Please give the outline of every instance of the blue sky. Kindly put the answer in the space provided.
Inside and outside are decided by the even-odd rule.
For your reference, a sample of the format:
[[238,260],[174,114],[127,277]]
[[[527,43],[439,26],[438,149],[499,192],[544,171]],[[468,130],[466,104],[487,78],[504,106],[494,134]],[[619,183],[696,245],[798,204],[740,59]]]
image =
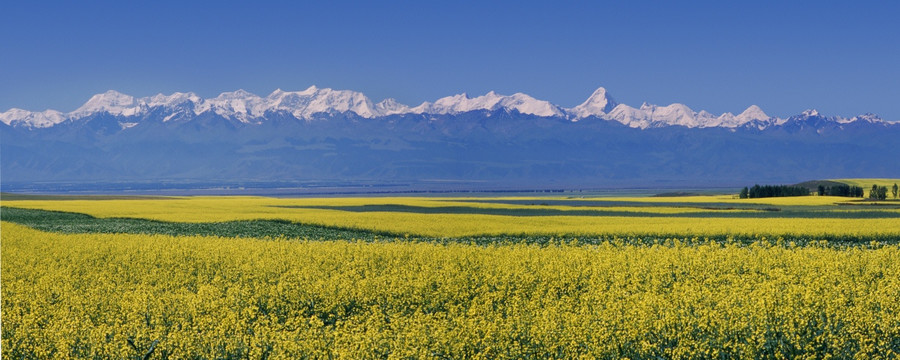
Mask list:
[[596,88],[604,85],[618,101],[635,106],[648,102],[662,105],[677,102],[716,113],[740,111],[756,103],[771,115],[788,116],[812,107],[830,115],[850,116],[871,111],[889,120],[900,120],[900,1],[822,1],[562,2],[405,1],[401,2],[316,2],[58,1],[5,1],[0,4],[0,112],[10,108],[73,110],[94,94],[111,89],[138,96],[189,90],[206,97],[241,88],[264,96],[275,89],[300,90],[312,85],[365,92],[375,102],[390,96],[411,105],[462,92],[475,95],[494,90],[502,94],[521,92],[567,107],[579,104]]

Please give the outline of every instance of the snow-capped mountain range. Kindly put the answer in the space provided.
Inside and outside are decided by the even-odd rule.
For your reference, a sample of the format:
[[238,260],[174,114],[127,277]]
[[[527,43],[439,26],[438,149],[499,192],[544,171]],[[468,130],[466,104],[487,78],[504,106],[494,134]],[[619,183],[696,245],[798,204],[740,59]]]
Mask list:
[[275,91],[263,97],[240,90],[206,99],[189,92],[138,98],[113,91],[97,94],[73,112],[12,110],[0,113],[1,190],[36,184],[77,184],[149,182],[184,181],[221,185],[222,181],[311,181],[316,184],[355,181],[378,184],[435,181],[428,189],[446,189],[461,185],[536,188],[616,186],[661,186],[709,184],[791,183],[807,179],[870,177],[889,178],[897,177],[896,152],[900,123],[883,121],[871,113],[850,118],[828,117],[812,109],[785,119],[771,117],[755,105],[739,113],[715,115],[680,104],[630,106],[619,103],[602,87],[577,106],[566,108],[520,93],[506,96],[492,92],[479,96],[455,95],[412,106],[390,99],[375,103],[360,92],[312,87],[302,91]]
[[[286,112],[298,119],[309,120],[318,114],[351,113],[363,118],[377,118],[386,116],[409,114],[454,115],[474,111],[505,111],[541,117],[563,118],[575,122],[590,118],[619,122],[633,128],[642,129],[671,126],[698,128],[720,127],[724,128],[753,127],[761,129],[775,125],[782,125],[789,120],[768,116],[759,106],[753,105],[737,115],[730,113],[715,115],[703,110],[697,112],[683,104],[677,103],[664,106],[644,104],[638,108],[619,103],[612,98],[604,87],[599,88],[583,103],[572,108],[564,108],[522,93],[503,95],[492,92],[473,98],[464,93],[439,99],[412,107],[390,99],[375,103],[362,93],[349,90],[336,90],[312,86],[302,91],[284,91],[279,89],[264,97],[241,90],[223,93],[216,97],[205,99],[193,93],[160,94],[148,97],[138,98],[112,90],[92,96],[84,105],[69,113],[50,110],[35,112],[14,108],[0,114],[0,122],[16,127],[29,128],[46,128],[61,123],[103,113],[124,117],[138,117],[158,109],[164,109],[163,122],[209,112],[248,124],[262,123],[269,112]],[[858,121],[885,122],[876,116],[868,114],[851,118],[829,117],[829,121],[842,124]],[[139,122],[123,122],[123,129],[137,126]],[[807,110],[802,116],[821,116],[814,110]]]

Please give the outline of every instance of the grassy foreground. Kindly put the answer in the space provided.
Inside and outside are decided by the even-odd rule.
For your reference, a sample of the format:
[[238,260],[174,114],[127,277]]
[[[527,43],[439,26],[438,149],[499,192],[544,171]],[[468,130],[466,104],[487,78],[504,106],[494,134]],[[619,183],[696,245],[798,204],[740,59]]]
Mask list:
[[813,245],[801,247],[709,243],[689,246],[676,242],[654,246],[605,243],[598,246],[473,246],[454,244],[263,240],[236,238],[149,235],[45,233],[7,222],[2,223],[2,358],[136,358],[152,349],[151,358],[519,358],[783,358],[787,357],[896,358],[900,351],[900,245],[835,249]]

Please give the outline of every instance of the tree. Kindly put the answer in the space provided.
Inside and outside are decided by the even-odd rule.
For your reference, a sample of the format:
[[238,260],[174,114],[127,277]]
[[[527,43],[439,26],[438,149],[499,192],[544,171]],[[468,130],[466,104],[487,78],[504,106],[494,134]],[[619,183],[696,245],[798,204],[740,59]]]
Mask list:
[[825,186],[820,184],[819,186],[818,184],[818,195],[821,196],[825,196],[826,194],[825,190]]
[[898,184],[896,183],[894,183],[892,189],[892,194],[895,199],[898,198],[898,190],[900,190],[900,188],[898,188]]
[[[748,187],[744,187],[741,191],[739,196],[741,199],[745,199],[749,197],[749,189]],[[894,193],[896,194],[896,184]]]
[[752,187],[742,189],[740,196],[744,198],[746,191],[746,198],[784,197],[789,196],[806,196],[810,195],[810,189],[806,187],[785,185],[765,185],[761,186],[757,184]]
[[879,200],[886,200],[887,198],[887,194],[888,190],[886,186],[880,186],[879,188],[878,186],[876,193],[878,201]]
[[869,193],[869,198],[873,199],[877,199],[878,189],[878,188],[877,184],[873,184],[873,185]]

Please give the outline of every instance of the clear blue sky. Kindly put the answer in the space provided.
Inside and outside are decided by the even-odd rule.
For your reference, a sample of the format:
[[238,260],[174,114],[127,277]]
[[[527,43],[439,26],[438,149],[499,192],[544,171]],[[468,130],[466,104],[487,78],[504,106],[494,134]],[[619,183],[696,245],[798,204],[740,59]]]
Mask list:
[[663,105],[678,102],[716,113],[737,112],[756,103],[771,115],[788,116],[812,107],[830,115],[850,116],[871,111],[891,121],[900,119],[900,1],[696,1],[684,2],[662,1],[569,2],[475,1],[334,2],[128,1],[4,1],[0,3],[0,112],[10,108],[73,110],[93,94],[112,89],[138,96],[189,90],[206,97],[241,88],[264,96],[275,89],[302,90],[310,85],[362,91],[376,102],[389,96],[411,105],[458,93],[481,94],[494,90],[502,94],[521,92],[567,107],[579,104],[598,86],[605,86],[617,100],[637,107],[644,101]]

